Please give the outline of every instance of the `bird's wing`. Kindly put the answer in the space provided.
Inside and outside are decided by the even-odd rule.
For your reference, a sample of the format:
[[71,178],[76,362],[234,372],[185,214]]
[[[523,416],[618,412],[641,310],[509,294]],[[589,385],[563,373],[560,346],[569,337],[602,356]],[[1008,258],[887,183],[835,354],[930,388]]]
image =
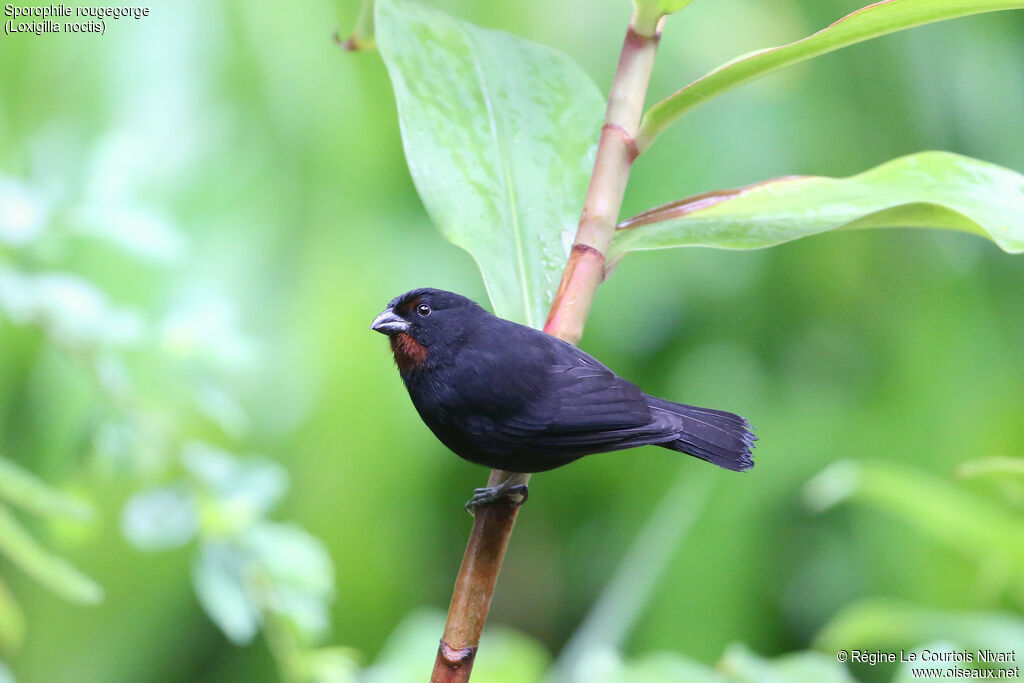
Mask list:
[[[458,366],[462,368],[501,368],[499,373],[459,378],[455,381],[474,381],[478,384],[474,403],[451,415],[458,426],[495,451],[546,453],[553,450],[567,454],[626,447],[639,439],[663,440],[673,433],[671,421],[652,414],[645,395],[636,385],[619,377],[595,359],[573,346],[535,330],[516,326],[505,331],[515,351],[503,357],[493,348],[466,348]],[[488,379],[493,383],[488,387],[479,386],[479,381]]]
[[586,356],[578,359],[578,365],[550,365],[542,390],[514,421],[543,427],[544,432],[571,434],[642,426],[651,422],[651,413],[643,392],[634,384],[619,377],[603,366]]

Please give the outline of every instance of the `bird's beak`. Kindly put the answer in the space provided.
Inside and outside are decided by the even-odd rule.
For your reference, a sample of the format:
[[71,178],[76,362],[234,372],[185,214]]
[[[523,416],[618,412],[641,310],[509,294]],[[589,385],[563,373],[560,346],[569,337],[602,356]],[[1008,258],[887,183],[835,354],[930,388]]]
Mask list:
[[379,314],[373,321],[370,329],[389,336],[403,332],[407,332],[410,327],[410,323],[395,314],[390,307]]

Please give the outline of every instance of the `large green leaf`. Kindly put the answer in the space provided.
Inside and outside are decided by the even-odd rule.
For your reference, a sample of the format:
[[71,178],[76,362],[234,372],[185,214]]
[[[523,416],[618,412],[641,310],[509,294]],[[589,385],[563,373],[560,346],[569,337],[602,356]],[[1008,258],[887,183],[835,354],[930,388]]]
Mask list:
[[465,249],[476,259],[497,314],[534,326],[543,324],[567,257],[583,201],[602,120],[604,101],[596,86],[578,65],[558,52],[503,33],[482,29],[408,0],[382,0],[377,4],[376,38],[394,87],[405,151],[412,177],[431,217],[446,238]]
[[760,50],[738,57],[717,68],[653,106],[645,115],[638,136],[638,147],[642,152],[667,127],[690,109],[733,88],[783,68],[846,46],[898,31],[929,23],[985,12],[1024,8],[1024,0],[882,0],[851,13],[827,27],[805,38],[782,46]]
[[757,249],[836,229],[895,227],[927,227],[964,231],[988,237],[1008,253],[1024,252],[1024,176],[996,165],[945,152],[925,152],[896,159],[861,174],[843,179],[809,176],[779,178],[740,189],[704,194],[650,210],[621,223],[612,244],[612,260],[618,260],[626,251],[689,246],[700,246],[730,249]]

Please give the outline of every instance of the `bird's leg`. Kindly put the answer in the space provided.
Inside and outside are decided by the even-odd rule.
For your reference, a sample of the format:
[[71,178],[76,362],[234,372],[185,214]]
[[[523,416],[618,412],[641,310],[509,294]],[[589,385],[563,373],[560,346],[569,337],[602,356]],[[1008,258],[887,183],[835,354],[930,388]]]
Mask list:
[[505,502],[515,507],[521,506],[528,499],[529,491],[527,484],[523,483],[517,483],[518,475],[514,473],[498,485],[475,489],[473,497],[465,505],[467,510],[472,516],[477,508],[500,502]]

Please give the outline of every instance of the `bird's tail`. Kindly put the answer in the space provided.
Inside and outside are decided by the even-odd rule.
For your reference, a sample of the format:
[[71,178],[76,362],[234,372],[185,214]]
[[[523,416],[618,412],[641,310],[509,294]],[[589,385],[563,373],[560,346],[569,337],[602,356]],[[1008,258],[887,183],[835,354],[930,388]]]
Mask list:
[[728,412],[701,408],[672,402],[648,396],[647,400],[650,408],[670,413],[680,420],[681,428],[676,439],[658,444],[663,447],[688,454],[732,471],[745,471],[753,467],[752,448],[757,439],[749,423],[742,417]]

